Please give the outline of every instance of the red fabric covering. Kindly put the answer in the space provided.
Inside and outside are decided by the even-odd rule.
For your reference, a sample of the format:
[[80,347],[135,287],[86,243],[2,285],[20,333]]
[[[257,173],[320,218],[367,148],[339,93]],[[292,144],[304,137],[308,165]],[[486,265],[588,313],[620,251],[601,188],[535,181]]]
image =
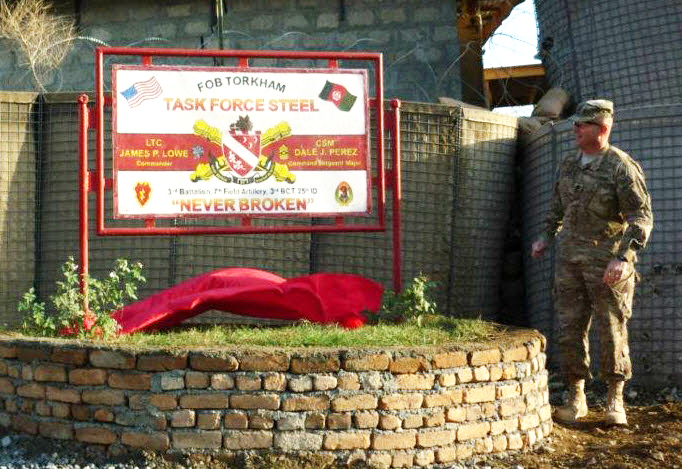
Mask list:
[[289,279],[283,278],[266,271],[247,268],[228,268],[214,271],[186,281],[176,286],[129,305],[112,315],[120,325],[122,335],[142,330],[157,330],[174,326],[207,310],[214,309],[247,316],[272,319],[306,319],[312,322],[325,323],[338,323],[349,328],[361,327],[367,321],[363,311],[379,311],[384,287],[380,283],[356,275],[329,273],[322,273]]

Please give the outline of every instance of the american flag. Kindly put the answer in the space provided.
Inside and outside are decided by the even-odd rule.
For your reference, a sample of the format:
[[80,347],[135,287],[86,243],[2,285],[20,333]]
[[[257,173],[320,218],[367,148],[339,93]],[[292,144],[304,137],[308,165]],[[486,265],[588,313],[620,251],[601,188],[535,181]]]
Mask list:
[[150,79],[135,83],[121,93],[128,103],[129,107],[135,107],[139,105],[144,101],[148,99],[152,99],[157,97],[162,93],[162,89],[155,77],[153,75]]

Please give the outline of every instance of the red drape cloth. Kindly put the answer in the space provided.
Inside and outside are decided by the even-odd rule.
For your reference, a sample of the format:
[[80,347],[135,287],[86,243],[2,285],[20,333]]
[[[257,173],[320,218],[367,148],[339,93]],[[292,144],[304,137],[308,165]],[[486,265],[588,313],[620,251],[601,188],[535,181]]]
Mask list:
[[171,288],[129,305],[114,313],[114,317],[121,327],[121,335],[143,330],[158,330],[174,326],[205,311],[213,309],[253,317],[273,319],[303,319],[320,323],[337,323],[349,328],[361,327],[367,321],[363,311],[379,311],[384,288],[378,282],[356,275],[337,273],[321,273],[287,279],[263,270],[248,268],[229,268],[218,270],[190,279]]

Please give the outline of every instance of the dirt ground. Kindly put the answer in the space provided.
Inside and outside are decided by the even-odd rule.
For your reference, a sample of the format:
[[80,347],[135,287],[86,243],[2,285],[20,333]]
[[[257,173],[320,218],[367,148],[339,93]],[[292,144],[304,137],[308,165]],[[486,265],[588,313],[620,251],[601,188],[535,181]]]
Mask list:
[[[669,388],[648,394],[646,389],[631,388],[625,392],[629,427],[607,427],[602,424],[605,413],[604,400],[605,390],[603,386],[595,385],[587,392],[590,411],[587,417],[572,425],[567,425],[555,422],[552,434],[532,452],[511,454],[501,461],[487,461],[489,467],[522,469],[579,468],[612,469],[620,468],[635,469],[651,468],[682,469],[682,402],[676,388]],[[561,404],[564,394],[560,389],[550,395],[553,406]]]

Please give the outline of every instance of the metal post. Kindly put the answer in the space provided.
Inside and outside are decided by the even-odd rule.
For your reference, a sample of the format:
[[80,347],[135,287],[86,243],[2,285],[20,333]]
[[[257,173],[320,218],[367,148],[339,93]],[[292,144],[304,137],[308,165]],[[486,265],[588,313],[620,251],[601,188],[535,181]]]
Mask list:
[[402,199],[401,176],[401,145],[400,114],[401,100],[395,99],[390,102],[393,109],[392,132],[393,153],[392,157],[393,161],[393,179],[392,183],[393,187],[393,268],[394,290],[396,293],[401,292],[403,287],[402,274],[402,226],[401,213]]
[[89,188],[88,153],[88,136],[89,122],[88,95],[82,94],[78,98],[79,104],[79,209],[80,215],[79,224],[80,246],[79,266],[80,268],[80,286],[83,297],[83,311],[87,312],[89,308],[88,299],[89,253],[89,208],[88,204]]

